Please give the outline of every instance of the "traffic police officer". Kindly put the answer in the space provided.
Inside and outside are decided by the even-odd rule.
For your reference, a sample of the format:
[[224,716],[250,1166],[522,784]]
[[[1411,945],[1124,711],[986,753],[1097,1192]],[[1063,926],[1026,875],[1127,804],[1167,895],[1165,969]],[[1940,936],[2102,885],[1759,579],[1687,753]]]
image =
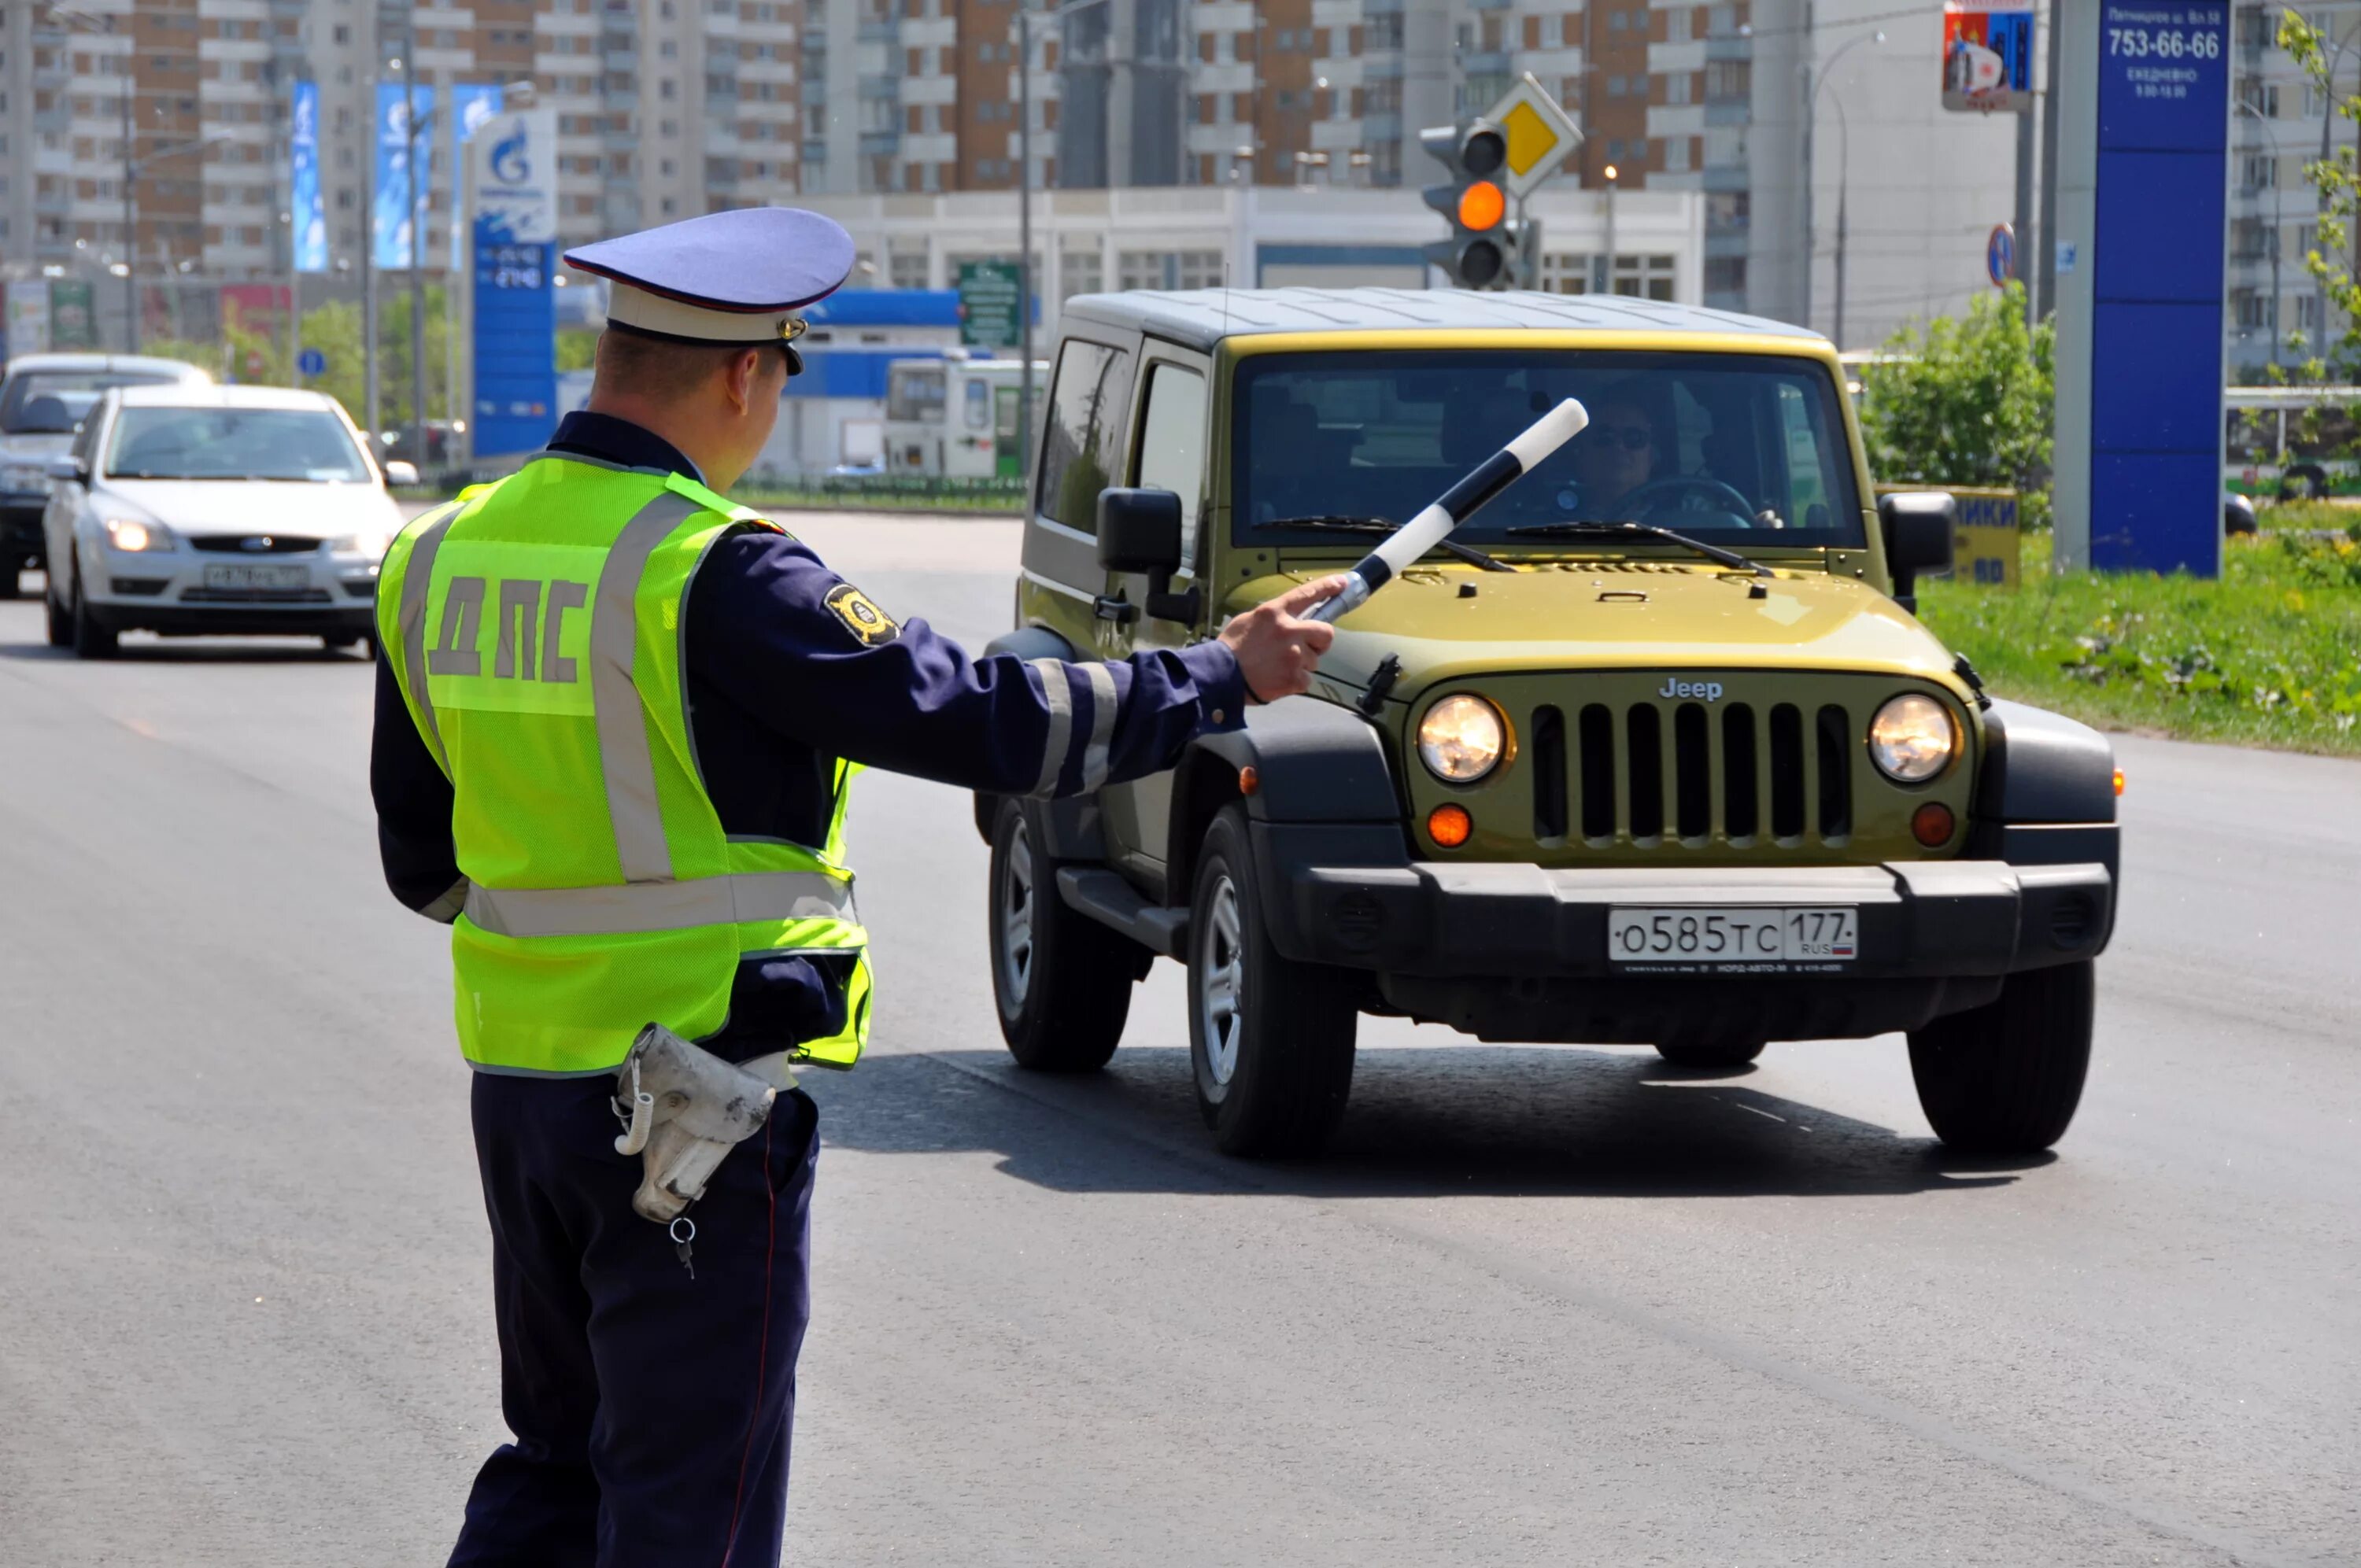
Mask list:
[[1246,703],[1304,690],[1330,630],[1296,615],[1340,586],[1330,578],[1235,619],[1211,641],[1093,665],[968,655],[918,620],[898,622],[781,528],[723,498],[771,434],[802,324],[794,313],[839,288],[855,260],[845,231],[814,213],[762,208],[714,214],[576,249],[566,262],[613,282],[591,400],[520,473],[417,518],[386,556],[378,612],[381,648],[371,779],[388,884],[407,906],[452,926],[457,1034],[473,1074],[472,1117],[490,1229],[504,1414],[515,1437],[486,1460],[471,1493],[452,1563],[776,1564],[781,1552],[795,1364],[807,1316],[807,1209],[818,1139],[813,1102],[784,1084],[766,1124],[721,1162],[697,1207],[694,1256],[631,1208],[640,1165],[616,1151],[616,1069],[651,1020],[733,1063],[789,1050],[800,1061],[850,1068],[869,1030],[872,983],[843,846],[848,785],[862,764],[1007,795],[1071,793],[1170,767],[1192,735],[1239,724]]

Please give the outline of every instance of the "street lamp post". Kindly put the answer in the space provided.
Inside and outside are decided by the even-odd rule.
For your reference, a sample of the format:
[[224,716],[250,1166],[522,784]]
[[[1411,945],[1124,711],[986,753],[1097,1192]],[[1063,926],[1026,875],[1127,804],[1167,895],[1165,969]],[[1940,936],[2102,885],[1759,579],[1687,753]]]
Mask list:
[[2277,364],[2279,358],[2279,310],[2280,295],[2280,257],[2282,239],[2282,211],[2279,175],[2282,154],[2272,123],[2251,101],[2242,98],[2235,104],[2236,112],[2249,115],[2262,125],[2273,151],[2273,178],[2271,183],[2274,214],[2269,255],[2272,286],[2270,304],[2266,315],[2272,363]]
[[[1019,0],[1017,14],[1019,98],[1020,225],[1019,298],[1021,356],[1018,438],[1021,463],[1031,463],[1034,396],[1033,311],[1034,282],[1030,205],[1032,184],[1030,70],[1032,63],[1032,23],[1035,14],[1028,0]],[[1040,13],[1045,20],[1054,21],[1107,0],[1070,0]]]
[[416,88],[416,35],[414,12],[406,10],[402,69],[406,165],[410,214],[411,366],[412,387],[412,461],[423,471],[427,467],[427,384],[423,280],[425,244],[426,181],[421,160]]
[[[1802,131],[1802,154],[1803,183],[1801,206],[1802,226],[1802,326],[1810,327],[1814,260],[1814,133],[1818,93],[1845,54],[1863,44],[1883,44],[1886,35],[1881,30],[1850,38],[1831,54],[1816,73],[1808,61],[1802,68],[1805,112]],[[1806,49],[1812,36],[1806,27]]]
[[1847,259],[1849,171],[1849,123],[1839,94],[1831,94],[1831,105],[1836,109],[1839,124],[1839,186],[1836,229],[1836,247],[1834,261],[1834,302],[1831,340],[1840,352],[1845,346],[1845,309],[1847,294]]

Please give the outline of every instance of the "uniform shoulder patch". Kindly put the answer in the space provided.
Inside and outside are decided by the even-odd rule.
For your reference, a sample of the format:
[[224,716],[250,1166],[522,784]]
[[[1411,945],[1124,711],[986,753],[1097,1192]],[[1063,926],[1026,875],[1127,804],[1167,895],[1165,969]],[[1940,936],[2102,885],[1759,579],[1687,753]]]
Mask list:
[[860,589],[849,583],[840,583],[825,597],[824,604],[858,641],[868,646],[877,646],[895,641],[899,635],[900,627]]

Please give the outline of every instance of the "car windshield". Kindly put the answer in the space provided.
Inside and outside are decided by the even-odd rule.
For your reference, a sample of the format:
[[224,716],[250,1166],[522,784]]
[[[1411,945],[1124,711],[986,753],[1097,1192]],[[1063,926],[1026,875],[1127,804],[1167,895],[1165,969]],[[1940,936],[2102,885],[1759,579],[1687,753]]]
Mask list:
[[1564,551],[1582,542],[1510,533],[1550,523],[1640,521],[1724,546],[1861,546],[1864,528],[1834,382],[1818,362],[1785,356],[1571,349],[1565,352],[1406,351],[1279,354],[1246,357],[1236,373],[1234,530],[1238,543],[1335,543],[1317,530],[1290,537],[1285,519],[1365,517],[1406,521],[1565,397],[1582,400],[1589,426],[1453,536],[1464,543]]
[[115,421],[104,464],[107,475],[126,478],[217,480],[254,479],[302,482],[360,482],[372,477],[355,441],[334,413],[319,409],[210,407],[128,407]]
[[111,387],[167,384],[170,378],[160,375],[104,370],[81,371],[27,371],[10,377],[0,389],[0,433],[68,433],[95,402],[98,393]]

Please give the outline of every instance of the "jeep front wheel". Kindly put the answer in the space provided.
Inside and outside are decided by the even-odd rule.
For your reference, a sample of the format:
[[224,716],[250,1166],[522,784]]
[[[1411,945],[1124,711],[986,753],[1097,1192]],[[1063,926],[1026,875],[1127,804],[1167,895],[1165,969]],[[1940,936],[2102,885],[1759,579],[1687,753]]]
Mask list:
[[1273,948],[1264,926],[1261,899],[1242,809],[1233,805],[1219,813],[1205,839],[1192,891],[1189,959],[1191,1058],[1199,1108],[1224,1154],[1285,1157],[1316,1153],[1335,1129],[1349,1096],[1358,1012],[1349,974],[1289,959]]
[[1036,1070],[1079,1073],[1104,1067],[1121,1038],[1141,954],[1130,940],[1068,907],[1056,892],[1053,866],[1039,850],[1018,802],[1002,801],[994,833],[989,875],[989,938],[994,999],[1005,1042],[1018,1066]]
[[2087,960],[2010,975],[1999,997],[1983,1006],[1940,1018],[1909,1035],[1909,1054],[1918,1098],[1933,1130],[1945,1144],[1969,1152],[2030,1153],[2047,1149],[2064,1134],[2075,1113],[2087,1074],[2094,1014],[2094,965]]

